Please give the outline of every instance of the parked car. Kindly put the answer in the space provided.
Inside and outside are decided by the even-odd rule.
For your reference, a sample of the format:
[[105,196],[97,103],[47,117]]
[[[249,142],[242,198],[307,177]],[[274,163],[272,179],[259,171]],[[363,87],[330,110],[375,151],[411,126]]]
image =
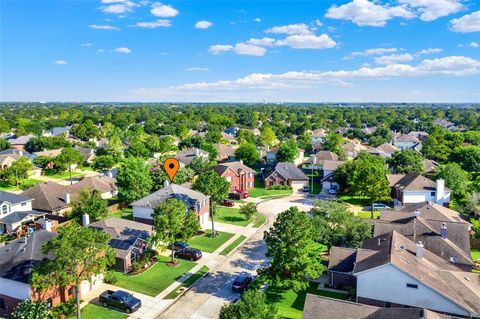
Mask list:
[[236,292],[244,292],[248,286],[252,281],[253,280],[252,276],[248,275],[240,275],[236,277],[232,284],[232,290]]
[[230,200],[226,199],[222,201],[221,205],[224,206],[228,207],[232,207],[234,206],[234,202]]
[[249,197],[249,193],[246,191],[235,191],[229,194],[229,199],[240,200],[240,199],[244,199]]
[[337,189],[333,188],[332,188],[330,189],[329,189],[328,193],[333,195],[337,193]]
[[239,200],[241,199],[241,195],[238,193],[229,193],[228,198],[232,200]]
[[392,209],[393,208],[389,206],[382,203],[373,203],[372,206],[372,210],[388,209]]
[[181,241],[177,241],[170,245],[173,246],[173,250],[176,251],[187,248],[189,245],[190,244]]
[[242,191],[238,192],[241,196],[242,199],[245,199],[249,197],[249,193],[246,191]]
[[135,297],[131,294],[127,292],[120,290],[114,291],[108,290],[104,292],[99,296],[99,302],[105,307],[113,307],[124,311],[127,313],[131,313],[137,311],[141,306],[141,300]]
[[307,192],[307,194],[310,190],[310,187],[308,185],[304,185],[302,189],[303,192]]
[[202,252],[199,250],[194,248],[186,247],[186,248],[179,250],[175,252],[175,257],[176,257],[193,261],[196,261],[202,258]]

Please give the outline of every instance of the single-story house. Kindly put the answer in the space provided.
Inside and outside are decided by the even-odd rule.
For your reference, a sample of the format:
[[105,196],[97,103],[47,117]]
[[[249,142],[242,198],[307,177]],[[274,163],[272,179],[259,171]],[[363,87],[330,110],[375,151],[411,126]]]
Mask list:
[[55,137],[59,136],[63,134],[67,137],[69,134],[71,128],[70,126],[67,126],[63,127],[54,127],[44,132],[43,135],[45,137]]
[[238,141],[234,136],[224,132],[221,132],[222,138],[228,142],[228,143],[233,145],[238,144]]
[[228,161],[234,161],[235,159],[235,149],[228,145],[217,143],[218,144],[214,144],[214,146],[218,153],[217,157],[217,161],[221,162]]
[[276,185],[286,185],[290,186],[294,189],[299,189],[308,184],[309,179],[295,164],[287,162],[280,162],[276,164],[275,169],[272,173],[265,178],[264,182],[266,187],[270,187]]
[[125,273],[129,272],[133,263],[147,250],[148,246],[147,238],[153,234],[152,226],[147,224],[116,217],[109,218],[92,223],[88,226],[95,229],[108,233],[111,237],[109,244],[115,251],[116,257],[114,268]]
[[82,189],[87,189],[95,191],[99,193],[103,199],[110,199],[118,195],[118,189],[116,185],[116,181],[114,178],[103,175],[96,175],[94,176],[84,177],[83,179],[76,183],[68,187],[72,194],[77,194]]
[[155,208],[165,201],[170,198],[175,198],[181,200],[186,204],[188,208],[194,211],[199,220],[201,227],[208,227],[209,223],[210,196],[207,196],[197,191],[175,184],[170,184],[143,198],[131,203],[133,210],[133,220],[148,224],[153,224],[153,215]]
[[343,150],[344,150],[347,157],[347,158],[352,159],[356,157],[360,152],[368,150],[367,149],[367,147],[355,141],[348,141],[348,142],[342,145]]
[[11,144],[11,148],[19,150],[24,150],[26,145],[30,139],[34,138],[35,136],[31,134],[27,134],[29,135],[26,135],[10,139],[7,141]]
[[187,166],[192,162],[194,158],[199,157],[204,158],[202,159],[208,160],[209,156],[209,153],[200,149],[196,148],[192,148],[188,149],[179,151],[175,157],[179,162],[181,167],[183,167]]
[[371,147],[366,151],[371,154],[388,158],[392,156],[395,152],[399,150],[397,147],[389,143],[385,143],[375,147]]
[[410,149],[414,149],[418,151],[421,151],[422,146],[420,141],[416,136],[408,134],[403,134],[398,137],[394,137],[393,144],[393,145],[401,150]]
[[231,162],[223,163],[216,165],[213,169],[218,175],[223,177],[230,183],[232,191],[246,191],[254,187],[254,175],[255,171],[247,166],[241,161],[237,161],[235,162]]
[[86,148],[78,146],[73,147],[76,149],[77,149],[84,158],[84,161],[87,163],[92,163],[95,157],[95,153],[94,149],[90,148]]

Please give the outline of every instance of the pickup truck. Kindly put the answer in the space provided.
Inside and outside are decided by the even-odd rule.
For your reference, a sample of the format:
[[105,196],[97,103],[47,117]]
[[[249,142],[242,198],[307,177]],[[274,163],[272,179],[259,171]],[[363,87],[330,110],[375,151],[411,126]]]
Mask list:
[[112,307],[123,310],[127,313],[131,313],[137,310],[141,307],[141,300],[134,297],[130,293],[120,290],[114,291],[108,290],[104,292],[99,296],[99,302],[105,307]]

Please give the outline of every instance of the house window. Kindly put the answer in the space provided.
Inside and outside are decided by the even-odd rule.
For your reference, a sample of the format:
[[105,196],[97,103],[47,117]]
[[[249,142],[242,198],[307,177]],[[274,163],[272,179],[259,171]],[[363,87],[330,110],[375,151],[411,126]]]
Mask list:
[[5,309],[5,302],[4,298],[0,298],[0,309]]
[[409,289],[410,288],[418,289],[418,285],[414,284],[407,283],[406,285]]
[[6,214],[8,211],[8,207],[6,204],[2,206],[1,210],[1,214]]
[[51,308],[53,305],[53,301],[51,297],[49,297],[46,301],[46,302]]
[[436,192],[430,192],[432,193],[429,195],[434,196],[436,195]]
[[227,176],[226,179],[228,182],[231,182],[232,180],[231,176]]
[[73,288],[74,287],[70,287],[68,290],[68,296],[73,296],[74,293]]

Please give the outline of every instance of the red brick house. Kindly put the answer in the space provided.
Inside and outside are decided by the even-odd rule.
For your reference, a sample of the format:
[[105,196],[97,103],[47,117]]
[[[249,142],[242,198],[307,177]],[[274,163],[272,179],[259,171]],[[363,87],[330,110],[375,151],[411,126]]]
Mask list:
[[215,172],[219,175],[223,177],[230,183],[232,191],[246,191],[254,187],[254,175],[255,171],[247,166],[241,161],[231,162],[223,163],[218,165],[213,168]]

